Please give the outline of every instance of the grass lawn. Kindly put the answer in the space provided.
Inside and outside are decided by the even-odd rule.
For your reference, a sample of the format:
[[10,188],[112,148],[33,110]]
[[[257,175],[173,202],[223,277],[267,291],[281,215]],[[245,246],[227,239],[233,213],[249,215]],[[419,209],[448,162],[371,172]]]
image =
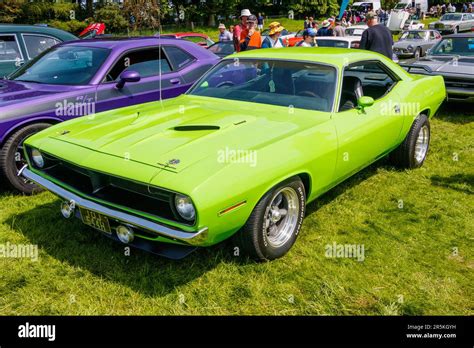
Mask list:
[[[474,247],[474,185],[474,113],[471,105],[446,105],[432,122],[432,145],[425,165],[416,171],[398,171],[381,161],[369,167],[309,205],[302,230],[295,246],[284,258],[269,263],[259,264],[233,255],[233,246],[229,243],[198,251],[181,261],[171,261],[133,249],[130,257],[124,255],[124,246],[106,238],[76,221],[66,221],[60,217],[58,200],[47,192],[29,198],[0,190],[0,243],[35,244],[39,246],[39,258],[36,262],[29,259],[0,258],[0,313],[6,315],[152,315],[230,314],[327,315],[474,315]],[[325,245],[335,243],[364,244],[365,261],[346,258],[326,258]]]

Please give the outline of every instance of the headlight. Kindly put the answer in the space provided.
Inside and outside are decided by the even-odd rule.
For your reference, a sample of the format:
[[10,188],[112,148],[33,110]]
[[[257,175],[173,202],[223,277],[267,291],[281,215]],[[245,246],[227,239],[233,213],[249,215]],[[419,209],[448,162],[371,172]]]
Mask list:
[[193,204],[190,197],[182,195],[177,194],[175,197],[175,206],[177,211],[182,218],[188,221],[192,221],[195,217],[196,216],[196,212]]
[[39,168],[43,168],[44,166],[44,159],[40,151],[36,149],[33,149],[31,153],[32,155],[32,159],[35,166]]
[[407,47],[408,51],[413,51],[413,47],[414,48],[412,45],[408,45]]

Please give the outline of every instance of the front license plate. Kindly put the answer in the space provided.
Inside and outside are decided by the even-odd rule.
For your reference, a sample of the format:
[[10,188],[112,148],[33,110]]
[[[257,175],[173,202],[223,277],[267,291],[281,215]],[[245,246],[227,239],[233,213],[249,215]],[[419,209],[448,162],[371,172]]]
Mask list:
[[88,210],[80,207],[80,211],[83,223],[108,234],[112,234],[109,221],[108,217],[94,211]]

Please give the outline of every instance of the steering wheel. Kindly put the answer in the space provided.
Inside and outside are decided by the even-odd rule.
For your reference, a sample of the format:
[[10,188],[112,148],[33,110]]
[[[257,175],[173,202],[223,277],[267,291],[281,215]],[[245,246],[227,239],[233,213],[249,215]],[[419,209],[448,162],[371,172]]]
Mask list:
[[217,85],[216,84],[216,88],[225,87],[230,87],[235,86],[235,83],[231,81],[224,81],[222,82]]
[[297,93],[298,96],[311,97],[315,97],[321,99],[321,97],[314,92],[312,91],[304,91]]

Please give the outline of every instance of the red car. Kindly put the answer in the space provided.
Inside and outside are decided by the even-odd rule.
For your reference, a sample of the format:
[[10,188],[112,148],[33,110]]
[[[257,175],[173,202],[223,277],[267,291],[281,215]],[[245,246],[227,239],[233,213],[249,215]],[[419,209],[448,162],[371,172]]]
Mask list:
[[169,38],[184,39],[195,43],[203,47],[207,47],[213,44],[214,42],[206,35],[201,33],[187,32],[181,32],[183,33],[161,34],[160,37],[165,38]]
[[288,46],[291,47],[295,46],[295,45],[301,41],[303,41],[303,34],[304,30],[300,30],[292,37],[287,39],[288,41]]

